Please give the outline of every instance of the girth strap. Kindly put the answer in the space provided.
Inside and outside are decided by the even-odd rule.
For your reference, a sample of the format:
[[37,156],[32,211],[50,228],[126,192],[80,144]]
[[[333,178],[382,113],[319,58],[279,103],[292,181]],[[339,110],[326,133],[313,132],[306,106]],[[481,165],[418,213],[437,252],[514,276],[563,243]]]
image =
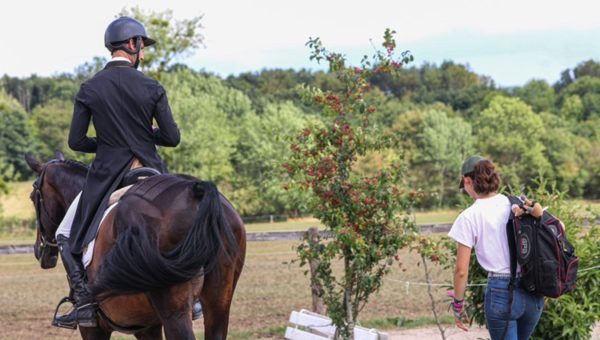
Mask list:
[[103,312],[101,308],[98,308],[98,314],[102,319],[108,323],[111,328],[117,331],[128,334],[132,334],[140,332],[147,329],[151,327],[152,326],[122,326],[116,323],[112,320]]

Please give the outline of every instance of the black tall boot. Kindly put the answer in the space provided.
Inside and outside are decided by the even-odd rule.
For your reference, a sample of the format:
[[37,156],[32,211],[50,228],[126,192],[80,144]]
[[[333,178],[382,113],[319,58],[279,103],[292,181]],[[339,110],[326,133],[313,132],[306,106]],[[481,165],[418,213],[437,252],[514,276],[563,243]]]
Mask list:
[[80,259],[74,257],[68,244],[68,238],[62,235],[57,235],[56,239],[59,247],[60,255],[68,277],[70,287],[72,291],[72,296],[75,303],[75,308],[68,314],[55,318],[52,324],[55,326],[74,329],[78,324],[82,327],[97,327],[96,310],[96,304],[92,295],[89,290],[85,281],[85,270]]

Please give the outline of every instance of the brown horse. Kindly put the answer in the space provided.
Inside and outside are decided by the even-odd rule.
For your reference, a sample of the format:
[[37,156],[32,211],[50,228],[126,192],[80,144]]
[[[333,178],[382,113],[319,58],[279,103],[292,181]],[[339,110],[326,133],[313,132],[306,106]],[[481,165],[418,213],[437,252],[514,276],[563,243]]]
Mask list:
[[[233,294],[245,260],[246,237],[243,222],[232,206],[217,190],[213,184],[185,176],[159,175],[145,180],[150,181],[156,178],[170,176],[170,186],[150,199],[141,194],[126,194],[105,218],[99,230],[91,264],[87,268],[88,281],[99,303],[98,328],[79,328],[83,339],[109,339],[114,330],[133,334],[139,339],[162,339],[163,328],[167,339],[194,339],[191,316],[191,308],[194,300],[199,298],[203,307],[205,339],[225,339],[227,335],[230,309]],[[67,209],[83,186],[88,168],[81,163],[64,159],[63,155],[57,152],[57,158],[43,165],[31,155],[25,157],[31,169],[38,174],[31,197],[37,214],[37,231],[35,255],[43,268],[53,268],[58,260],[55,232]]]

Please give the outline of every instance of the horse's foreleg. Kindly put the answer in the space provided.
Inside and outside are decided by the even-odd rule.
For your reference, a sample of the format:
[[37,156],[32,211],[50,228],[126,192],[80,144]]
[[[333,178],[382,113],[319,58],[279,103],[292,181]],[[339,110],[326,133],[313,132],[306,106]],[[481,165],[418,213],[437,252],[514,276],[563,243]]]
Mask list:
[[163,338],[162,330],[162,326],[157,326],[150,328],[143,331],[135,334],[136,339],[141,340],[162,340]]
[[79,330],[83,340],[105,340],[110,339],[112,331],[108,331],[104,329],[99,327],[89,328],[83,327],[79,327]]
[[186,282],[166,289],[154,291],[148,294],[154,308],[158,314],[163,324],[165,335],[167,339],[195,339],[192,325],[191,314],[191,310],[193,299],[193,290],[191,282]]

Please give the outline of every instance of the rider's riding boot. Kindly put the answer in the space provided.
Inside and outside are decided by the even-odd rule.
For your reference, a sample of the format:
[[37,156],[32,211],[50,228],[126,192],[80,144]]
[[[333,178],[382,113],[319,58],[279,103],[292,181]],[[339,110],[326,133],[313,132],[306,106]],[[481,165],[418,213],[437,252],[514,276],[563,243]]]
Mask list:
[[200,318],[202,315],[202,306],[200,302],[200,300],[195,300],[192,306],[192,320],[196,320]]
[[97,327],[96,310],[96,304],[92,295],[88,289],[85,279],[85,270],[81,261],[74,257],[68,244],[68,238],[62,235],[57,235],[57,241],[59,248],[62,261],[66,270],[72,292],[73,298],[75,302],[75,308],[68,314],[58,317],[53,320],[53,325],[66,328],[75,328],[77,324],[82,327]]

